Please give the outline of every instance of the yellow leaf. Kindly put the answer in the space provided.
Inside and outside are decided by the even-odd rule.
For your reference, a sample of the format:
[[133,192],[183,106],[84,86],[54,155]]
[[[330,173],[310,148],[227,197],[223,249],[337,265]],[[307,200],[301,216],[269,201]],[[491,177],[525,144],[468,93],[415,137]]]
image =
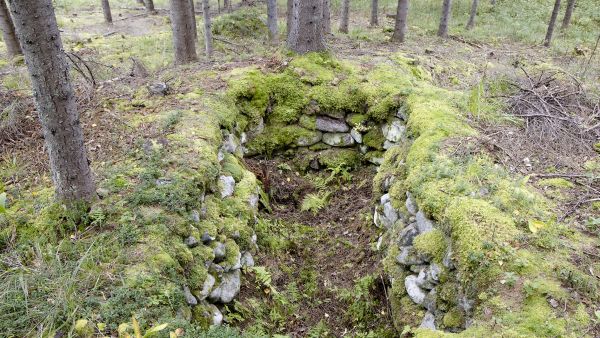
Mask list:
[[134,316],[132,316],[132,323],[134,331],[135,337],[136,338],[142,338],[141,331],[138,323]]
[[529,230],[533,233],[537,233],[539,230],[544,228],[547,226],[544,222],[537,220],[529,220],[528,223]]

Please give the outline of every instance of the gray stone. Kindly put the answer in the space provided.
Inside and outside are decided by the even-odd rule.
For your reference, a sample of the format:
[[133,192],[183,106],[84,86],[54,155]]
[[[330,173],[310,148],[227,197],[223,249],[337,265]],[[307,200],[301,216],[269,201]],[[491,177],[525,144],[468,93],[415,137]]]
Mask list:
[[399,119],[394,119],[388,124],[382,126],[382,131],[385,138],[389,141],[393,143],[401,142],[406,132],[406,128],[403,122]]
[[368,160],[371,163],[375,165],[380,165],[384,162],[384,158],[382,157],[369,157]]
[[242,267],[241,262],[241,253],[238,252],[234,261],[234,263],[230,266],[224,266],[224,271],[228,272],[226,271],[238,270]]
[[208,244],[214,240],[216,238],[212,236],[206,231],[202,234],[201,240],[203,244]]
[[427,312],[424,317],[419,327],[421,328],[433,330],[436,330],[435,321],[435,317],[433,313],[429,312]]
[[455,268],[452,256],[453,254],[451,247],[449,246],[447,251],[442,261],[442,265],[447,268],[451,270]]
[[163,82],[155,82],[157,83],[153,83],[148,86],[149,91],[152,95],[156,95],[163,96],[167,95],[169,91],[169,88],[167,84]]
[[213,250],[215,258],[214,257],[214,261],[218,263],[224,259],[226,255],[226,247],[223,243],[219,242],[217,242]]
[[311,146],[318,143],[322,140],[323,134],[323,133],[319,131],[315,131],[310,133],[312,134],[310,135],[301,137],[296,140],[296,144],[299,146]]
[[382,246],[383,240],[383,236],[380,236],[377,241],[376,246],[376,250],[379,251],[380,251],[380,250]]
[[417,274],[421,272],[420,271],[428,267],[428,265],[426,264],[423,264],[419,265],[412,265],[409,267],[410,271]]
[[221,175],[219,178],[220,187],[221,191],[221,197],[224,198],[233,195],[235,187],[235,181],[233,177],[231,176],[227,176]]
[[391,198],[389,194],[387,193],[385,194],[380,197],[380,203],[381,205],[385,205],[386,203],[391,202]]
[[358,131],[356,129],[352,129],[350,132],[350,134],[355,141],[356,143],[361,144],[362,142],[362,134]]
[[223,160],[225,156],[223,150],[224,149],[219,149],[217,156],[218,162],[224,161]]
[[255,247],[257,244],[257,237],[256,233],[253,233],[251,237],[251,242]]
[[432,263],[429,268],[428,272],[431,279],[432,280],[436,282],[439,282],[441,273],[442,273],[442,269],[438,264],[434,263]]
[[406,121],[408,120],[406,110],[407,110],[406,105],[402,105],[398,110],[396,113],[396,117],[404,121]]
[[394,209],[391,203],[392,202],[388,202],[384,204],[383,209],[383,214],[381,218],[381,223],[385,228],[389,228],[394,225],[394,224],[399,218],[398,212]]
[[233,134],[230,133],[224,137],[224,139],[222,147],[225,152],[232,153],[236,153],[236,152],[240,146],[240,142],[237,137]]
[[353,145],[355,142],[351,135],[348,133],[324,133],[323,136],[322,141],[326,144],[331,146],[340,147],[344,147]]
[[368,151],[368,146],[364,145],[360,145],[359,147],[359,151],[363,154],[367,153]]
[[406,208],[410,215],[416,215],[418,209],[410,192],[406,192],[407,199],[406,200],[405,204]]
[[216,280],[211,274],[207,274],[207,276],[204,282],[202,290],[198,291],[194,293],[197,299],[201,301],[207,298],[215,284]]
[[253,138],[257,136],[263,132],[265,128],[264,119],[261,117],[260,117],[255,125],[252,125],[248,130],[248,134],[249,138]]
[[376,208],[374,212],[373,219],[373,223],[374,221],[375,226],[380,227],[381,227],[381,216]]
[[253,209],[257,209],[258,208],[259,196],[256,194],[251,194],[248,199],[249,206]]
[[430,290],[434,288],[435,286],[435,282],[428,275],[428,268],[427,268],[420,271],[417,277],[417,281],[416,282],[421,288]]
[[437,292],[436,288],[434,288],[429,292],[428,292],[423,301],[422,307],[423,306],[424,307],[429,311],[433,313],[437,311],[436,303],[437,297]]
[[419,231],[419,233],[425,233],[433,230],[434,229],[434,225],[432,221],[427,218],[423,212],[424,211],[418,211],[416,215],[416,218],[417,228]]
[[411,246],[407,247],[400,247],[400,252],[396,258],[397,262],[401,264],[409,266],[410,265],[418,265],[426,263],[426,260],[416,252],[416,250]]
[[195,223],[199,223],[201,219],[200,214],[198,211],[199,210],[192,210],[191,215],[190,214],[191,220]]
[[229,303],[236,297],[240,290],[241,284],[241,275],[240,270],[234,270],[230,272],[223,273],[221,283],[217,287],[213,289],[208,298],[212,302]]
[[399,246],[412,246],[413,244],[414,239],[419,233],[414,223],[410,224],[403,229],[402,230],[399,234],[398,243]]
[[241,266],[244,267],[251,268],[249,267],[254,267],[255,263],[251,253],[250,252],[246,252],[242,255],[241,260]]
[[385,140],[383,144],[383,146],[384,150],[388,150],[396,145],[396,143],[391,142],[387,140]]
[[158,180],[157,178],[155,182],[157,186],[160,186],[169,185],[173,183],[173,181],[172,179],[164,178],[159,178]]
[[186,285],[187,286],[183,286],[183,294],[186,301],[188,305],[193,306],[197,305],[198,303],[197,299],[194,296],[191,292],[188,286]]
[[212,312],[212,325],[215,326],[221,326],[221,325],[223,322],[223,315],[217,306],[213,304],[211,304],[209,305]]
[[473,300],[469,300],[466,296],[463,296],[459,298],[458,302],[458,306],[463,309],[464,312],[466,313],[470,313],[473,308],[474,302]]
[[198,246],[199,243],[197,239],[193,236],[189,236],[184,240],[184,244],[188,246],[189,248],[193,248],[197,246]]
[[413,275],[410,275],[405,278],[405,286],[408,296],[417,304],[421,305],[425,299],[426,295],[426,293],[418,286],[417,281],[417,277]]
[[386,192],[390,189],[396,178],[395,176],[389,176],[384,179],[382,188],[384,189],[382,190]]
[[316,116],[316,129],[322,131],[326,132],[343,133],[348,132],[350,129],[348,125],[343,121],[329,117],[325,116]]

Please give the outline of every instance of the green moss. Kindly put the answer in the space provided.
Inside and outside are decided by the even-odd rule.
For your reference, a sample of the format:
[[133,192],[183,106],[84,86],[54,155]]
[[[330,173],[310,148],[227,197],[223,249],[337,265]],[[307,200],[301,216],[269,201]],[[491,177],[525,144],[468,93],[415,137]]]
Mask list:
[[280,124],[290,124],[298,121],[303,109],[308,104],[309,99],[305,93],[305,86],[298,77],[291,75],[289,71],[283,73],[270,75],[267,80],[272,106],[272,110],[268,117],[269,123]]
[[224,157],[222,164],[222,175],[231,175],[236,182],[240,182],[244,174],[244,169],[239,162],[239,160],[234,155],[227,153]]
[[298,126],[284,126],[271,126],[262,133],[250,141],[247,146],[250,151],[262,154],[273,154],[274,151],[291,147],[296,147],[296,141],[302,137],[310,137],[313,132]]
[[438,229],[433,230],[419,235],[414,239],[414,246],[417,251],[426,255],[432,258],[436,263],[441,263],[447,249],[447,245],[445,237],[443,233]]
[[562,188],[571,188],[574,186],[573,183],[565,179],[561,178],[552,178],[550,179],[542,179],[537,182],[537,184],[541,187]]
[[299,120],[299,125],[304,128],[310,130],[315,130],[316,128],[316,117],[314,116],[302,115]]
[[232,239],[228,239],[224,242],[226,249],[226,255],[223,261],[218,264],[225,268],[230,268],[234,266],[238,263],[241,256],[240,249],[236,242]]
[[194,294],[197,293],[203,289],[204,283],[207,277],[208,272],[205,266],[206,263],[204,261],[200,261],[189,268],[187,275],[187,282],[190,289]]
[[296,57],[289,63],[289,69],[304,82],[315,85],[332,82],[338,73],[342,75],[348,71],[340,62],[327,53],[308,53],[304,55]]
[[465,318],[464,314],[460,308],[458,307],[454,307],[448,311],[444,316],[442,320],[444,327],[449,328],[459,328],[463,326],[464,324]]
[[342,166],[353,168],[355,168],[359,166],[361,162],[361,157],[358,151],[353,149],[329,149],[324,151],[319,154],[318,158],[320,164],[328,168],[334,168]]
[[236,104],[238,111],[248,116],[252,120],[256,120],[264,116],[269,102],[269,90],[267,84],[267,77],[259,70],[250,68],[232,77],[229,81],[229,88],[227,94]]
[[212,23],[212,30],[213,34],[238,39],[252,37],[266,37],[268,30],[263,20],[261,20],[262,14],[263,13],[253,8],[242,8],[231,13],[227,13],[217,16]]
[[379,150],[383,150],[383,144],[385,140],[382,130],[378,127],[374,127],[366,133],[363,137],[363,143],[368,146],[375,149]]

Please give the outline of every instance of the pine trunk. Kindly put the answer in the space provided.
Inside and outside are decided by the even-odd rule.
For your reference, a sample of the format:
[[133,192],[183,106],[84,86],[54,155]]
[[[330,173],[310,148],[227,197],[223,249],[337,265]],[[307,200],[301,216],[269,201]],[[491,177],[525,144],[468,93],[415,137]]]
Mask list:
[[553,35],[556,22],[559,13],[561,2],[561,0],[556,0],[554,6],[550,21],[548,27],[547,33],[544,41],[544,45],[545,47],[549,47],[550,46]]
[[205,51],[207,58],[212,58],[213,50],[213,46],[212,29],[210,13],[210,5],[209,0],[203,0],[203,11],[204,29]]
[[350,0],[342,0],[341,16],[340,20],[340,24],[339,31],[342,33],[348,33],[349,19],[349,14]]
[[50,166],[58,200],[68,205],[73,205],[79,202],[90,202],[96,198],[95,187],[85,148],[83,134],[78,115],[75,95],[69,77],[69,67],[66,59],[51,0],[10,0],[10,5],[14,20],[17,35],[21,41],[27,41],[22,47],[32,83],[32,87],[50,161]]
[[196,17],[194,0],[189,0],[190,2],[191,12],[191,16],[190,16],[192,28],[193,29],[194,39],[196,41],[198,41],[198,35]]
[[438,36],[445,38],[448,37],[448,27],[449,23],[452,4],[452,0],[443,0],[442,13],[438,32]]
[[109,2],[109,0],[101,0],[103,11],[105,22],[110,24],[111,23],[113,22],[112,17],[111,10]]
[[479,0],[473,0],[472,3],[469,19],[467,24],[466,29],[469,30],[473,28],[475,24],[475,20],[476,18]]
[[271,42],[276,45],[279,41],[278,24],[277,4],[277,0],[267,0],[268,23],[269,33],[269,37]]
[[13,57],[22,54],[22,50],[16,35],[15,30],[14,24],[9,11],[4,0],[0,0],[0,28],[2,31],[3,39],[6,45],[8,56]]
[[405,37],[407,28],[407,21],[409,4],[409,0],[399,0],[398,3],[396,19],[394,32],[392,36],[392,41],[399,42],[401,43],[405,41]]
[[370,26],[377,26],[379,25],[378,18],[378,0],[372,0],[371,5],[371,11]]
[[332,33],[331,32],[331,0],[323,0],[323,34],[327,35]]
[[322,0],[303,0],[295,4],[292,14],[292,25],[290,33],[288,37],[288,47],[295,52],[302,54],[309,52],[322,51],[326,49],[323,39],[322,26]]
[[145,5],[146,9],[149,14],[156,14],[156,12],[153,0],[144,0]]
[[173,35],[173,40],[175,52],[175,64],[186,64],[197,60],[196,47],[196,42],[192,25],[191,10],[190,0],[170,0],[170,12]]
[[570,24],[573,11],[574,11],[575,1],[576,0],[568,0],[567,7],[565,13],[565,15],[563,19],[561,29],[567,29]]

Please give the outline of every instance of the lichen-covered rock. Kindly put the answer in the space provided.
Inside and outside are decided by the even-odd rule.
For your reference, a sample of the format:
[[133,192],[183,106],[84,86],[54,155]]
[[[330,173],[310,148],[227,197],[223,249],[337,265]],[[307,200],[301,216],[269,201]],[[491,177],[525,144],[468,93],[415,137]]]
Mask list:
[[424,233],[431,231],[434,229],[434,225],[432,221],[427,218],[423,212],[424,211],[418,211],[416,215],[416,222],[417,228],[421,234]]
[[408,295],[414,303],[421,305],[425,299],[426,294],[417,283],[417,276],[410,275],[405,278],[405,287]]
[[323,142],[328,145],[338,147],[345,147],[353,145],[355,142],[352,136],[348,133],[327,133],[323,134]]
[[362,134],[358,131],[356,129],[352,129],[350,132],[350,134],[355,141],[356,143],[361,144],[362,142]]
[[413,247],[409,246],[410,247],[401,247],[400,252],[396,257],[397,262],[403,265],[407,266],[414,265],[418,265],[426,263],[426,259],[419,255]]
[[406,195],[406,199],[405,206],[407,210],[410,215],[416,215],[416,214],[418,211],[418,209],[410,192],[407,192]]
[[193,293],[196,298],[201,301],[206,299],[210,294],[216,282],[216,279],[211,274],[207,274],[201,290],[194,291]]
[[434,314],[428,311],[425,315],[419,327],[422,328],[433,330],[436,330],[435,322],[435,318]]
[[234,271],[223,273],[221,280],[221,282],[217,287],[213,289],[208,298],[211,302],[228,303],[232,301],[236,297],[240,290],[241,284],[241,275],[240,270],[234,270]]
[[325,116],[316,116],[316,129],[324,132],[341,133],[347,133],[350,129],[349,127],[344,121],[329,117]]
[[242,255],[241,260],[241,266],[244,267],[249,268],[254,266],[255,264],[252,254],[250,252],[246,252]]
[[183,295],[188,305],[193,306],[197,305],[198,303],[197,299],[194,296],[187,285],[183,286]]
[[401,120],[397,119],[393,119],[390,123],[382,126],[382,131],[383,135],[389,142],[396,143],[401,142],[404,136],[405,136],[406,128],[404,124]]
[[296,141],[297,146],[311,146],[318,143],[322,140],[323,134],[319,131],[315,131],[311,133],[311,134],[299,137]]
[[221,175],[219,179],[219,186],[222,199],[230,196],[233,195],[235,187],[235,179],[231,176],[227,176]]
[[416,225],[415,223],[411,223],[403,229],[401,231],[398,237],[399,237],[397,242],[399,246],[412,246],[414,238],[419,234],[418,230],[416,229]]

